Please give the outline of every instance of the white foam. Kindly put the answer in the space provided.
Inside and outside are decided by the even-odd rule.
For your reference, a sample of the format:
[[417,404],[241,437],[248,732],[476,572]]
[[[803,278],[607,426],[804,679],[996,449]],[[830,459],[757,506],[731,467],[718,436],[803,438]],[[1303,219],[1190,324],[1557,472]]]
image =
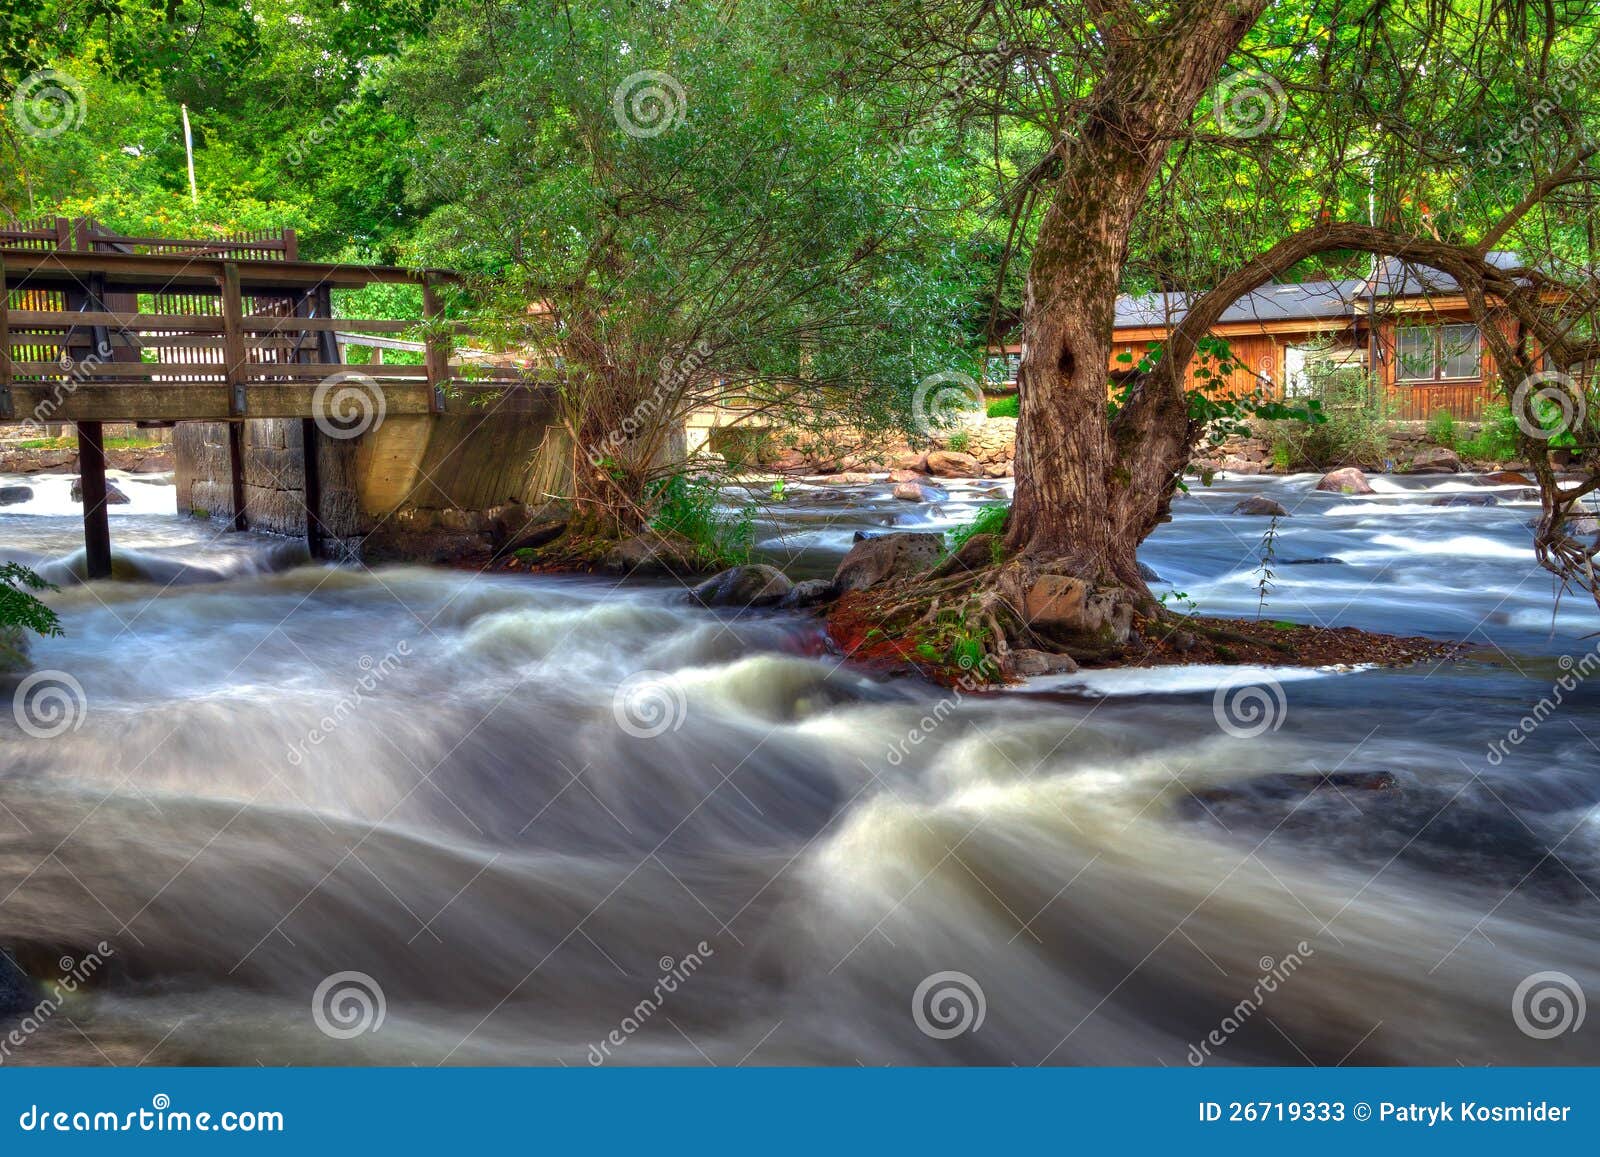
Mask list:
[[1371,665],[1352,666],[1296,667],[1248,665],[1197,664],[1152,668],[1122,668],[1083,670],[1067,675],[1043,676],[1027,680],[1026,684],[1012,689],[1022,691],[1079,690],[1106,697],[1157,694],[1186,694],[1213,690],[1222,686],[1272,682],[1281,683],[1311,680],[1371,669]]

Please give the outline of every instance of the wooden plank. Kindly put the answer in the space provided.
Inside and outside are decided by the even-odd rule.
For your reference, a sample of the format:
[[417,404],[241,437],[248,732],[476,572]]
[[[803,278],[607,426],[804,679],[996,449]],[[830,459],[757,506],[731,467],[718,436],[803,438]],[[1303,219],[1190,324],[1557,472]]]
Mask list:
[[245,332],[256,333],[277,332],[281,330],[301,330],[307,332],[343,331],[381,333],[400,333],[419,328],[420,323],[416,321],[381,319],[312,318],[282,317],[278,318],[247,318],[243,325]]
[[[189,254],[113,254],[74,252],[42,252],[18,249],[8,251],[16,264],[12,275],[40,285],[75,284],[94,271],[105,272],[114,286],[138,287],[140,291],[157,293],[215,286],[226,260]],[[443,283],[461,280],[458,275],[446,270],[417,271],[397,267],[316,263],[300,261],[256,261],[240,265],[241,286],[247,295],[256,289],[279,292],[321,288],[360,288],[373,283],[415,284],[424,273]]]
[[78,455],[86,553],[86,573],[89,580],[111,577],[111,561],[107,501],[106,469],[102,425],[97,421],[84,421],[77,424]]
[[[450,376],[448,366],[449,352],[437,336],[430,332],[425,339],[425,364],[428,382],[432,388],[433,412],[442,413],[445,407],[444,387]],[[442,317],[442,307],[431,279],[423,278],[423,304],[425,321],[436,324]]]
[[[229,421],[229,389],[220,379],[214,382],[99,384],[16,382],[12,390],[17,413],[47,413],[51,422],[103,421],[108,422]],[[247,410],[252,418],[301,418],[314,413],[313,397],[321,379],[315,381],[255,383],[247,386]],[[430,414],[429,390],[423,382],[385,387],[384,396],[387,416]]]
[[171,330],[210,333],[222,333],[224,321],[219,317],[188,314],[130,314],[101,311],[31,310],[13,311],[11,322],[15,328],[40,327],[66,328],[98,325],[127,330]]

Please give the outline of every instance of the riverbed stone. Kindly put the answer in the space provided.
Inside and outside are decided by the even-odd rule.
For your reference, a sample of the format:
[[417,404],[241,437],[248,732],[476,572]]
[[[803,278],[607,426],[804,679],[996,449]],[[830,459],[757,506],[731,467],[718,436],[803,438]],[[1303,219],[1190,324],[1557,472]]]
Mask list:
[[1021,677],[1033,677],[1055,674],[1072,673],[1078,670],[1078,663],[1067,655],[1032,649],[1018,649],[1008,652],[1005,665],[1009,673]]
[[919,483],[928,481],[927,475],[917,470],[911,469],[891,469],[888,474],[888,480],[892,483]]
[[981,463],[971,454],[950,450],[935,450],[927,455],[926,468],[928,473],[936,477],[949,478],[965,478],[982,477],[984,473]]
[[1441,447],[1428,447],[1418,451],[1401,473],[1412,474],[1439,474],[1460,473],[1463,468],[1458,455],[1452,450]]
[[1326,473],[1313,488],[1317,491],[1357,495],[1374,494],[1364,472],[1359,467],[1344,467]]
[[871,474],[858,471],[846,471],[825,476],[822,480],[825,484],[832,486],[849,485],[863,485],[872,483],[875,479]]
[[1232,513],[1242,515],[1268,517],[1286,517],[1290,514],[1282,505],[1276,501],[1261,495],[1253,495],[1242,500],[1233,507]]
[[20,504],[32,500],[34,493],[31,487],[24,485],[9,485],[0,487],[0,506]]
[[689,597],[704,606],[759,607],[776,604],[792,590],[793,584],[782,572],[767,564],[748,564],[727,569],[693,588]]
[[[131,501],[114,483],[108,480],[106,484],[107,492],[106,505],[114,505],[127,504]],[[75,479],[72,484],[70,494],[71,501],[82,502],[81,479]]]
[[998,535],[990,533],[972,535],[938,565],[932,573],[933,578],[976,572],[992,565],[995,560],[996,549],[1001,540]]
[[1140,561],[1137,566],[1140,577],[1147,583],[1167,583],[1154,569],[1144,562]]
[[841,593],[866,589],[892,578],[907,577],[930,569],[938,563],[944,552],[944,540],[941,534],[921,532],[903,532],[864,537],[858,532],[857,539],[836,570],[832,581]]
[[933,502],[945,500],[949,495],[941,488],[915,481],[896,482],[891,495],[898,500],[916,502]]
[[795,583],[777,604],[780,610],[803,609],[821,605],[835,599],[838,593],[832,580],[826,579],[811,579]]
[[1498,505],[1498,500],[1494,494],[1455,494],[1443,496],[1433,500],[1430,504],[1435,507],[1490,507]]
[[1531,486],[1535,485],[1534,481],[1521,471],[1507,469],[1490,473],[1483,476],[1483,482],[1498,485],[1508,485]]
[[692,545],[683,540],[654,533],[645,533],[628,538],[614,546],[602,559],[602,568],[615,574],[672,575],[694,573],[702,569],[694,559]]
[[1062,638],[1078,640],[1093,644],[1125,643],[1129,636],[1134,608],[1126,590],[1113,587],[1097,587],[1077,577],[1043,573],[1036,577],[1026,591],[1023,601],[1023,611],[1026,622],[1034,628]]

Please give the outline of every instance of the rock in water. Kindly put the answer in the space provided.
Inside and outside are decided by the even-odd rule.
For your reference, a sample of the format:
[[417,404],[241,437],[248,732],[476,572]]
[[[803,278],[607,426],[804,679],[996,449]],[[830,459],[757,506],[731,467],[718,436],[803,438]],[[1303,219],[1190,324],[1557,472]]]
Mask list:
[[35,985],[31,979],[5,950],[0,949],[0,1015],[13,1015],[32,1008],[36,1002]]
[[971,536],[955,551],[941,562],[933,572],[933,577],[942,577],[953,574],[976,572],[992,565],[995,561],[996,547],[1000,540],[996,534],[977,534]]
[[692,546],[688,542],[652,533],[634,536],[619,543],[606,554],[601,564],[604,570],[619,574],[662,574],[671,575],[690,574],[703,570],[694,559]]
[[1429,474],[1460,473],[1463,468],[1459,458],[1454,451],[1440,447],[1433,447],[1418,451],[1409,464],[1403,472],[1409,474]]
[[1453,494],[1434,499],[1430,505],[1437,507],[1492,507],[1498,505],[1498,500],[1494,494]]
[[31,501],[34,495],[32,488],[24,485],[9,485],[0,487],[0,506],[13,505]]
[[947,493],[939,488],[913,481],[895,483],[892,494],[897,500],[928,503],[942,501],[948,497]]
[[1327,472],[1313,488],[1317,491],[1361,495],[1374,493],[1363,471],[1356,467],[1346,467]]
[[1142,562],[1137,563],[1139,573],[1142,579],[1147,583],[1164,583],[1166,582],[1153,568]]
[[1535,483],[1522,472],[1511,470],[1504,470],[1491,473],[1485,475],[1483,480],[1488,483],[1499,485],[1510,485],[1531,486]]
[[892,578],[906,577],[933,568],[944,553],[943,535],[931,533],[905,532],[867,538],[859,536],[836,570],[832,582],[840,593],[865,589]]
[[1272,516],[1285,517],[1289,516],[1289,512],[1278,502],[1260,495],[1255,495],[1242,500],[1234,506],[1232,513],[1245,515],[1270,517]]
[[778,602],[778,608],[786,610],[810,608],[833,600],[837,594],[834,584],[830,579],[812,579],[795,583],[786,595]]
[[966,453],[948,450],[935,450],[927,455],[926,468],[928,473],[937,477],[950,478],[971,478],[984,476],[982,465],[974,456]]
[[692,589],[689,597],[705,606],[760,607],[776,604],[792,591],[793,585],[783,573],[775,568],[764,564],[751,564],[731,568],[721,572]]
[[1008,652],[1006,666],[1008,673],[1018,676],[1027,677],[1076,672],[1079,665],[1070,656],[1032,649],[1019,649]]
[[[130,500],[114,483],[107,480],[107,505],[129,504]],[[75,479],[72,484],[70,494],[71,501],[82,502],[81,479]]]

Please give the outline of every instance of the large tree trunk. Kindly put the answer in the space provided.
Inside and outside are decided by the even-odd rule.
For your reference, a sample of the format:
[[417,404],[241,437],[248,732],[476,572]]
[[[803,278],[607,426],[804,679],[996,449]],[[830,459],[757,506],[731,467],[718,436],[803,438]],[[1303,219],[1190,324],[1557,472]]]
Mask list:
[[1167,149],[1185,130],[1200,100],[1216,80],[1230,54],[1262,12],[1267,0],[1190,0],[1161,28],[1123,32],[1113,25],[1105,31],[1112,48],[1106,78],[1092,98],[1080,136],[1062,146],[1062,172],[1036,241],[1024,305],[1016,490],[1006,547],[1031,566],[1101,585],[1126,588],[1149,600],[1134,557],[1138,539],[1123,533],[1138,509],[1158,506],[1162,498],[1125,485],[1126,440],[1141,433],[1124,425],[1114,443],[1106,417],[1115,304],[1134,220]]

